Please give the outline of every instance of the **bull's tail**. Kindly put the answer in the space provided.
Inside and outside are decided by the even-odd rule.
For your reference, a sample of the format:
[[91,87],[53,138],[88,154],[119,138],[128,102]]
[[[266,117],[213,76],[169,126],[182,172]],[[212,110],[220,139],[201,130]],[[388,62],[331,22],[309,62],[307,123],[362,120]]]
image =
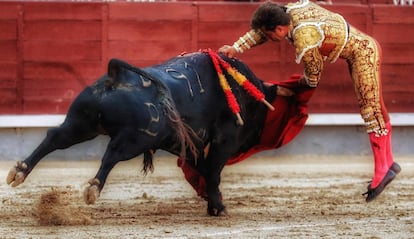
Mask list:
[[168,93],[168,97],[165,97],[163,101],[164,109],[165,109],[169,119],[169,123],[172,128],[176,129],[176,133],[179,140],[181,144],[180,157],[184,159],[186,158],[187,147],[196,160],[198,155],[197,148],[193,140],[193,139],[198,139],[197,135],[192,129],[192,128],[185,124],[182,120],[179,113],[176,109],[173,101],[167,88]]
[[151,149],[151,150],[144,152],[144,156],[142,172],[145,174],[143,175],[147,175],[148,171],[153,172],[154,170],[153,162],[153,158],[154,150]]
[[183,122],[181,118],[179,113],[176,108],[169,89],[165,86],[163,82],[146,72],[139,68],[132,66],[127,63],[117,59],[111,59],[108,65],[108,74],[112,79],[112,83],[116,83],[117,76],[120,67],[129,70],[138,74],[146,78],[152,82],[156,86],[160,101],[161,104],[165,113],[168,117],[168,121],[171,127],[176,130],[176,133],[181,146],[180,155],[181,158],[186,158],[187,148],[193,155],[196,159],[198,154],[197,148],[193,140],[198,138],[195,132],[188,126]]

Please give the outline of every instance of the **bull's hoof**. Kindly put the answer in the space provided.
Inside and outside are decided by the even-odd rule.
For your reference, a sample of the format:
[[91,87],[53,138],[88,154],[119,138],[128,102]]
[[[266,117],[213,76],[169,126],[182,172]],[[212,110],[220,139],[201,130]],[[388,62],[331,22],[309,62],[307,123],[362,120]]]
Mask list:
[[26,177],[27,165],[27,164],[21,161],[18,161],[16,164],[9,172],[6,180],[7,184],[12,185],[10,186],[15,187],[23,183]]
[[371,188],[371,184],[368,185],[368,191],[361,195],[365,196],[366,194],[366,202],[370,202],[374,200],[377,196],[379,196],[388,184],[396,177],[396,173],[392,170],[390,169],[385,176],[379,185],[375,188]]
[[216,206],[212,206],[210,202],[208,205],[208,214],[211,216],[224,216],[228,215],[225,206],[220,202],[221,203],[217,203]]
[[86,204],[94,204],[98,198],[100,194],[99,185],[99,180],[95,178],[89,181],[89,186],[85,188],[84,193],[84,199]]

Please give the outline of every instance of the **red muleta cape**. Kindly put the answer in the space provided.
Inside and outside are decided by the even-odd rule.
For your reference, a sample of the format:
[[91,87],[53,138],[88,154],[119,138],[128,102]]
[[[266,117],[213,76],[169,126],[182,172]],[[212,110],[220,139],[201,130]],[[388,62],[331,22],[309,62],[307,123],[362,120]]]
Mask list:
[[[233,157],[227,162],[227,165],[235,164],[245,159],[254,154],[265,150],[276,149],[290,142],[303,128],[308,117],[307,108],[307,103],[311,97],[315,88],[312,88],[305,86],[299,84],[300,75],[292,75],[288,80],[277,82],[268,82],[293,90],[296,94],[293,96],[288,97],[282,96],[277,96],[271,104],[275,107],[274,111],[268,111],[263,132],[259,143],[251,148],[247,151]],[[206,185],[203,176],[194,168],[190,165],[184,162],[179,158],[177,162],[179,167],[181,167],[184,173],[186,179],[196,191],[199,196],[206,198],[207,196],[205,188]]]

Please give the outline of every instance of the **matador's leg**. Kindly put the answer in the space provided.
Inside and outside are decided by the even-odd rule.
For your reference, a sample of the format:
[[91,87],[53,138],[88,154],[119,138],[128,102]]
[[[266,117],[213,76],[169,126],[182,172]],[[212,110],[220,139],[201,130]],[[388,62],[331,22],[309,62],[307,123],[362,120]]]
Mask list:
[[382,93],[380,75],[380,64],[381,52],[375,40],[367,36],[359,35],[353,35],[350,39],[354,49],[354,53],[352,58],[348,60],[352,77],[360,108],[361,115],[365,123],[371,146],[374,156],[375,166],[374,175],[371,183],[369,183],[366,201],[369,202],[376,198],[395,177],[400,170],[399,164],[394,163],[391,147],[391,126],[388,113],[384,104],[382,97]]

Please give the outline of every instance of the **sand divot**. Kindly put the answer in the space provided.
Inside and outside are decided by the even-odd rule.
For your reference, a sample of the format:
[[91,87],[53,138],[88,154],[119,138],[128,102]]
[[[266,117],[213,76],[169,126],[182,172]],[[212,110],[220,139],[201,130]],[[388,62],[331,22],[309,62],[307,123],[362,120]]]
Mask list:
[[62,188],[54,188],[50,191],[42,194],[36,208],[36,212],[35,214],[38,218],[39,224],[43,226],[58,225],[90,225],[95,223],[91,216],[84,212],[78,207],[69,203],[72,201],[79,200],[75,197],[73,189],[70,186]]

